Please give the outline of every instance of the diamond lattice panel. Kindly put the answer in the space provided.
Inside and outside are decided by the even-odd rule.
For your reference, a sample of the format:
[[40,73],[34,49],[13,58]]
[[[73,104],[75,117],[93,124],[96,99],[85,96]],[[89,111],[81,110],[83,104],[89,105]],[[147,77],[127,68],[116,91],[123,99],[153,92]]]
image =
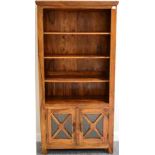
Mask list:
[[60,114],[54,113],[51,118],[51,134],[54,139],[71,139],[72,137],[73,128],[72,123],[72,118],[71,114]]
[[86,139],[90,138],[101,139],[103,136],[103,115],[101,113],[97,114],[87,114],[87,113],[83,115],[82,129],[83,133],[83,137]]

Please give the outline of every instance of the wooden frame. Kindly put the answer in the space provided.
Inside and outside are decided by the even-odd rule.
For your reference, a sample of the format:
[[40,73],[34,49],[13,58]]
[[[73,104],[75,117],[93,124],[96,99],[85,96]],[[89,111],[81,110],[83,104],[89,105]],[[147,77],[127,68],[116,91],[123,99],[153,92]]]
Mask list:
[[[52,109],[54,110],[48,109],[47,112],[47,118],[48,116],[47,121],[47,143],[53,145],[53,144],[57,145],[61,145],[62,142],[62,144],[64,143],[71,146],[74,145],[75,141],[75,113],[73,109]],[[71,119],[72,133],[73,134],[68,133],[66,129],[65,128],[65,123],[69,120],[67,119]],[[53,133],[55,134],[51,135],[52,131],[51,127],[52,127],[51,123],[51,119],[52,117],[57,124],[58,125],[58,129]],[[54,114],[59,114],[61,116],[65,114],[67,115],[63,121],[61,123],[58,119]],[[67,138],[59,139],[56,138],[60,132],[61,131],[62,131],[65,133],[66,137]]]
[[[115,74],[115,61],[116,39],[116,12],[118,1],[114,0],[103,0],[91,1],[87,0],[77,1],[61,0],[63,1],[49,0],[36,0],[37,8],[38,38],[38,57],[39,79],[40,112],[41,136],[42,153],[47,153],[47,149],[107,149],[109,153],[113,153],[113,140],[114,118],[114,96]],[[72,129],[72,135],[65,127],[66,121],[68,124],[68,119],[72,120],[70,124]],[[84,118],[88,124],[89,129],[85,135],[83,130],[86,125],[82,123]],[[61,116],[67,115],[66,119],[62,123],[55,114],[61,115]],[[94,116],[100,114],[93,123],[87,115]],[[53,118],[58,127],[56,133],[53,133],[54,129],[54,125],[52,124]],[[95,137],[91,137],[87,136],[93,131],[99,136]],[[61,129],[65,134],[66,138],[60,136]],[[103,126],[97,129],[98,122]]]
[[115,89],[114,91],[115,85],[115,58],[116,42],[116,9],[114,6],[111,10],[111,37],[110,54],[110,94],[109,99],[110,103],[109,105],[112,112],[111,113],[109,117],[109,152],[112,153],[113,151],[113,141],[114,119],[114,93]]
[[[98,145],[96,146],[102,145],[107,143],[108,133],[108,113],[106,113],[101,109],[94,109],[96,108],[91,109],[87,109],[83,108],[85,109],[80,109],[80,118],[81,126],[80,124],[81,129],[79,130],[81,130],[80,134],[81,138],[80,138],[81,140],[80,141],[81,145]],[[82,130],[83,126],[83,120],[81,119],[86,119],[86,120],[88,123],[90,127],[86,132],[85,135]],[[103,135],[98,131],[97,126],[98,122],[102,119],[103,119],[102,121],[103,125],[102,129],[103,131]],[[86,136],[90,134],[93,131],[95,131],[98,136],[97,138],[86,138]],[[92,115],[90,114],[94,115],[98,115],[98,116],[94,121],[93,123],[87,116],[88,115]],[[90,140],[91,139],[93,140]]]
[[44,77],[44,65],[43,56],[44,58],[43,50],[44,46],[43,48],[43,8],[38,6],[37,9],[37,15],[38,31],[38,62],[39,78],[39,90],[40,106],[40,117],[41,133],[41,143],[42,151],[43,153],[47,153],[46,140],[46,123],[45,116],[46,118],[44,106],[45,104],[45,94]]
[[53,0],[54,1],[50,0],[36,0],[36,4],[40,6],[43,6],[47,8],[62,8],[77,9],[77,8],[80,9],[85,9],[96,8],[100,9],[107,8],[111,8],[113,6],[117,6],[118,2],[117,0],[92,0],[94,1],[84,0],[79,1],[77,0],[74,1],[68,0],[57,1]]

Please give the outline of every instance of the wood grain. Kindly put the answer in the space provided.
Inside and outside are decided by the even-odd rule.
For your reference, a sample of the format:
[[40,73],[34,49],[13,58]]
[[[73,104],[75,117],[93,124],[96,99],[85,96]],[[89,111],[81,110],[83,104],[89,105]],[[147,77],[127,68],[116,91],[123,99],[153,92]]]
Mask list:
[[[86,32],[110,32],[110,9],[104,10],[81,10],[83,11],[77,10],[55,10],[45,9],[44,12],[44,32]],[[101,19],[103,20],[100,20]]]
[[44,34],[49,35],[110,35],[110,32],[44,32]]
[[109,84],[107,83],[45,83],[45,86],[46,98],[50,98],[55,97],[62,98],[87,98],[91,97],[89,98],[94,97],[94,98],[100,96],[100,97],[103,96],[102,98],[107,98],[109,89]]
[[49,78],[45,79],[46,84],[47,82],[50,83],[52,82],[57,83],[72,83],[70,82],[75,83],[89,83],[87,82],[92,83],[98,83],[105,82],[109,82],[109,80],[105,79],[101,77],[102,78],[76,78],[72,77],[74,78],[70,78],[66,77],[68,78],[62,77],[63,78],[58,77],[60,78],[56,77],[58,78]]
[[111,36],[110,53],[110,95],[109,97],[110,105],[109,105],[112,112],[110,113],[109,118],[109,153],[113,153],[113,140],[114,124],[114,100],[115,84],[115,58],[116,42],[116,9],[112,9],[111,12]]
[[107,59],[86,59],[70,59],[69,61],[66,59],[54,59],[50,60],[45,60],[45,76],[46,78],[50,78],[54,77],[61,78],[81,77],[85,77],[92,78],[98,75],[102,75],[100,77],[108,80],[109,76],[109,71],[108,73],[109,67],[109,60]]
[[78,35],[44,35],[44,46],[45,56],[56,55],[78,55],[89,55],[87,54],[93,55],[95,54],[105,56],[109,56],[110,46],[110,36],[94,35],[82,35],[84,36]]
[[80,55],[66,55],[68,56],[64,55],[52,55],[50,56],[45,56],[44,59],[109,59],[110,57],[109,56],[95,55],[86,55],[82,56]]
[[44,49],[43,42],[43,8],[38,6],[37,9],[37,22],[38,28],[37,26],[38,30],[38,62],[39,78],[39,89],[40,105],[40,116],[41,132],[41,141],[42,149],[42,153],[47,153],[46,140],[46,122],[45,118],[46,114],[44,108],[43,108],[45,104],[45,93],[44,76],[44,63],[43,54],[44,56],[43,49]]
[[111,8],[113,6],[117,6],[118,2],[117,0],[79,0],[81,1],[77,0],[59,0],[61,1],[55,0],[36,0],[36,4],[39,5],[48,7],[53,8],[65,8],[76,9],[74,8],[83,9],[92,9],[97,8],[95,9]]

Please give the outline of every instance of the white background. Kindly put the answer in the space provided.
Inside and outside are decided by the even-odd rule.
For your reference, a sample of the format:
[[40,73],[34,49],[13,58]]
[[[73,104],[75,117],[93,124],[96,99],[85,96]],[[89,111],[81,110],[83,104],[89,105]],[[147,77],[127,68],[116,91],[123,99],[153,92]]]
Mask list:
[[[120,144],[120,154],[125,155],[135,155],[144,154],[151,155],[155,154],[155,71],[155,0],[121,0],[118,6],[117,31],[117,46],[116,69],[116,101],[115,99],[116,109],[115,131],[119,136]],[[36,155],[36,116],[35,69],[35,4],[33,0],[15,0],[0,2],[1,6],[0,11],[0,154],[32,155]],[[119,123],[119,135],[118,133],[118,121]]]

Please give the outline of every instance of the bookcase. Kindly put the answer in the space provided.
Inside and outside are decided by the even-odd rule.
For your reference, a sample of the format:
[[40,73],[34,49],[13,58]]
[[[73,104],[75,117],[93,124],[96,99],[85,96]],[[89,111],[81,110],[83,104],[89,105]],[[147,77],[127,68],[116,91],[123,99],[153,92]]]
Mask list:
[[115,70],[115,57],[116,35],[116,8],[119,1],[111,0],[100,0],[96,1],[80,0],[82,1],[75,0],[71,1],[67,0],[63,0],[59,1],[55,0],[36,0],[37,7],[38,39],[38,57],[39,79],[40,113],[41,135],[42,152],[46,154],[48,149],[106,149],[109,153],[113,153],[113,139],[114,117],[114,92]]

